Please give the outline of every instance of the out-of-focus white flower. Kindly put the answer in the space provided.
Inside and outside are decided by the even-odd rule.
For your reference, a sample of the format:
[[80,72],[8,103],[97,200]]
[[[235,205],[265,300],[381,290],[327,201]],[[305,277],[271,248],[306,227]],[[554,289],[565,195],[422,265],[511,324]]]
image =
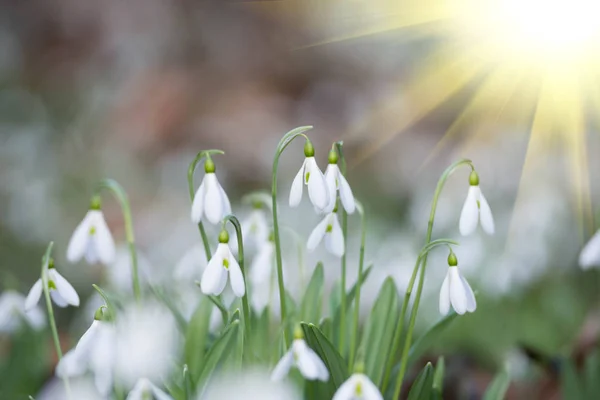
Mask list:
[[344,254],[345,250],[344,238],[335,210],[325,216],[321,222],[315,227],[309,237],[307,244],[308,250],[313,251],[324,238],[325,240],[325,246],[328,251],[335,256],[340,257]]
[[251,399],[272,400],[300,400],[302,397],[296,388],[290,382],[273,382],[265,371],[257,370],[245,370],[234,374],[218,375],[210,381],[206,389],[198,398],[200,400],[219,400],[223,399],[232,400],[247,400]]
[[367,376],[362,373],[355,373],[343,383],[338,389],[334,395],[332,400],[383,400],[383,397],[377,388]]
[[149,380],[145,378],[140,378],[134,387],[129,393],[126,400],[145,400],[149,399],[160,400],[173,400],[173,398],[166,393],[160,389]]
[[108,398],[100,394],[96,388],[92,380],[88,378],[83,377],[79,378],[69,378],[69,391],[67,392],[63,380],[58,378],[54,378],[47,383],[35,397],[36,400],[48,400],[67,399],[104,400]]
[[250,213],[246,219],[241,223],[244,242],[252,243],[257,247],[259,247],[269,239],[269,226],[265,212],[262,204],[258,204]]
[[205,251],[202,245],[195,245],[188,250],[187,250],[175,266],[173,277],[178,283],[194,282],[199,279],[207,264]]
[[213,160],[209,158],[205,161],[205,174],[201,184],[195,194],[192,205],[191,214],[191,218],[194,223],[200,223],[205,215],[211,224],[218,224],[227,215],[231,213],[231,206],[227,195],[220,184],[215,173],[215,166]]
[[252,262],[250,268],[250,279],[253,284],[258,285],[263,283],[269,281],[273,270],[275,249],[274,241],[268,240],[262,244]]
[[326,382],[329,378],[329,373],[324,363],[319,357],[306,343],[300,334],[296,333],[295,338],[290,349],[280,360],[273,371],[271,377],[272,380],[277,381],[283,379],[288,373],[292,366],[296,367],[307,380],[320,380]]
[[0,295],[0,332],[7,333],[12,333],[19,329],[23,322],[25,322],[33,328],[37,330],[42,328],[45,324],[45,316],[38,306],[25,311],[25,296],[13,290],[7,290]]
[[155,304],[147,304],[137,305],[133,304],[127,307],[120,313],[116,323],[116,353],[115,376],[124,387],[133,387],[139,379],[146,378],[155,382],[163,382],[167,377],[178,356],[179,334],[172,314],[163,307]]
[[329,202],[329,194],[326,182],[322,172],[319,168],[314,157],[314,149],[311,143],[307,141],[304,149],[305,159],[300,169],[294,179],[291,188],[289,199],[289,203],[290,207],[294,207],[298,206],[302,198],[303,186],[307,184],[309,197],[314,207],[320,211],[325,209]]
[[94,264],[100,262],[107,265],[113,262],[115,257],[115,244],[104,218],[103,214],[98,205],[97,208],[90,209],[82,221],[75,230],[69,242],[67,252],[67,260],[72,263],[78,262],[83,256],[89,264]]
[[97,389],[103,396],[107,396],[110,392],[113,385],[116,336],[114,325],[110,322],[102,320],[102,309],[100,309],[90,327],[81,337],[75,348],[66,353],[59,362],[56,369],[56,375],[62,378],[76,376],[83,374],[87,370],[93,371],[95,383]]
[[[60,307],[65,307],[69,305],[79,306],[80,300],[75,290],[69,282],[61,275],[57,272],[51,260],[47,270],[48,288],[53,302]],[[30,310],[38,303],[43,291],[42,282],[41,278],[34,283],[27,296],[25,303],[25,310]]]
[[[129,250],[125,247],[118,247],[114,261],[107,267],[107,278],[111,287],[123,292],[132,290],[132,275],[131,256]],[[144,255],[144,254],[138,251],[137,253],[138,267],[138,272],[140,284],[152,283],[151,269],[149,261]]]
[[467,197],[463,206],[459,223],[459,227],[460,233],[464,236],[469,235],[475,231],[477,226],[478,221],[481,221],[481,225],[484,231],[490,235],[494,234],[494,222],[491,210],[479,186],[479,178],[476,172],[472,171],[469,179],[470,185]]
[[586,244],[581,251],[579,258],[579,264],[581,268],[585,270],[589,269],[594,266],[600,266],[600,231],[597,231],[592,237]]
[[461,274],[459,270],[457,260],[455,254],[451,253],[448,258],[449,267],[445,278],[441,286],[439,302],[439,310],[442,315],[448,314],[451,304],[457,314],[463,315],[467,312],[474,312],[476,308],[476,300],[473,292],[468,282]]
[[223,230],[219,236],[219,244],[216,250],[208,264],[203,274],[201,281],[201,289],[203,293],[210,295],[220,295],[223,291],[227,283],[228,275],[231,279],[231,287],[234,293],[238,297],[243,297],[245,293],[245,286],[243,274],[237,261],[233,255],[228,244],[229,238],[227,231]]
[[355,210],[355,200],[351,189],[347,181],[337,165],[338,159],[338,155],[335,149],[332,149],[329,154],[329,163],[325,173],[325,178],[329,193],[329,201],[327,206],[324,211],[328,212],[332,212],[335,207],[337,196],[337,192],[339,191],[341,202],[344,208],[348,214],[352,214]]

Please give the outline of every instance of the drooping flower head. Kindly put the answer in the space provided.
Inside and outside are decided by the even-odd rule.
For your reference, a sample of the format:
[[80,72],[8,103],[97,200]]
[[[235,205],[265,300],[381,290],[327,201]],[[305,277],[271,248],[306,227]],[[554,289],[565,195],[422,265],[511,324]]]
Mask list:
[[331,400],[383,400],[383,397],[375,384],[363,372],[359,367],[359,371],[355,371],[338,389]]
[[220,295],[226,286],[229,275],[231,282],[231,287],[234,294],[238,297],[243,297],[245,293],[245,287],[244,278],[240,267],[229,246],[229,234],[224,228],[219,235],[219,244],[216,250],[208,264],[202,276],[201,283],[201,288],[202,292],[208,295]]
[[451,305],[457,314],[463,315],[467,312],[474,312],[476,308],[476,300],[472,289],[467,281],[459,271],[457,259],[455,254],[452,251],[448,257],[448,263],[449,267],[445,278],[441,286],[439,302],[439,310],[442,315],[448,314]]
[[250,280],[255,285],[259,285],[269,281],[273,269],[275,252],[274,235],[272,232],[269,236],[267,241],[262,244],[252,262],[250,266]]
[[308,186],[308,191],[309,197],[313,205],[317,210],[321,211],[325,209],[329,203],[329,194],[324,176],[318,166],[314,157],[314,147],[310,141],[306,140],[304,148],[305,159],[300,169],[294,179],[291,188],[289,199],[289,203],[290,207],[294,207],[298,206],[302,198],[303,188],[304,185]]
[[44,326],[46,321],[43,312],[37,307],[33,307],[26,311],[25,306],[25,296],[13,290],[6,290],[0,296],[0,333],[12,333],[18,330],[24,322],[36,330],[40,329]]
[[348,214],[352,214],[355,210],[355,200],[351,189],[346,179],[338,167],[338,162],[339,156],[334,147],[329,153],[328,160],[329,163],[325,173],[325,179],[328,187],[329,197],[329,201],[327,206],[324,211],[328,212],[332,212],[336,205],[337,194],[339,191],[339,195],[342,205]]
[[337,207],[335,207],[332,212],[328,213],[318,225],[314,228],[309,237],[307,244],[308,250],[313,251],[324,238],[326,250],[337,257],[342,257],[345,251],[345,245],[342,230],[337,215]]
[[291,367],[294,366],[301,372],[305,379],[312,380],[319,380],[325,382],[329,379],[329,373],[327,368],[320,358],[306,343],[301,329],[297,328],[294,335],[294,340],[291,347],[280,360],[273,371],[271,377],[272,380],[277,381],[283,379],[288,373]]
[[[47,266],[47,274],[49,294],[54,303],[60,307],[67,307],[68,305],[79,306],[80,300],[78,295],[73,287],[55,268],[54,261],[50,259]],[[43,285],[42,278],[39,278],[34,284],[30,290],[25,301],[25,310],[28,311],[34,308],[39,301],[43,291]]]
[[211,224],[218,224],[227,215],[231,213],[231,206],[227,195],[220,184],[215,173],[216,167],[209,155],[204,164],[205,174],[201,184],[194,196],[191,212],[191,218],[194,223],[200,223],[205,217]]
[[495,229],[493,216],[490,208],[479,186],[479,175],[473,170],[470,175],[469,180],[470,185],[467,197],[463,206],[460,218],[459,225],[460,233],[464,236],[469,235],[475,231],[477,226],[479,220],[483,229],[486,233],[490,235],[494,234]]
[[106,265],[110,264],[114,261],[115,255],[115,244],[107,225],[102,212],[100,199],[98,196],[94,196],[91,202],[91,206],[85,217],[75,230],[69,242],[67,252],[67,260],[72,263],[78,262],[81,258],[85,258],[89,264],[94,264],[100,262]]
[[264,243],[268,241],[269,233],[269,225],[265,210],[265,209],[271,203],[264,203],[260,201],[252,201],[252,210],[246,219],[241,223],[242,229],[242,235],[244,239],[254,244],[259,249]]

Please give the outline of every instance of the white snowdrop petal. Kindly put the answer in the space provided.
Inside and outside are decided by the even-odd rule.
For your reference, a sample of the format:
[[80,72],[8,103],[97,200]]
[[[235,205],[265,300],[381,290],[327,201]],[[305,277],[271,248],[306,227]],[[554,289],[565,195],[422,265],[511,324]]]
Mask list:
[[105,323],[97,320],[94,320],[90,326],[87,330],[81,337],[78,342],[75,349],[81,354],[89,353],[93,347],[98,333],[100,329],[102,329],[100,324]]
[[201,281],[201,289],[203,293],[209,295],[213,294],[218,291],[219,285],[221,281],[223,273],[227,273],[223,269],[223,259],[222,252],[217,250],[211,259],[203,273]]
[[597,231],[583,248],[579,256],[579,265],[584,269],[588,269],[594,266],[600,265],[600,230]]
[[61,295],[57,290],[51,289],[49,293],[52,300],[58,307],[64,308],[68,306],[69,304]]
[[155,385],[151,383],[150,382],[152,394],[154,395],[154,400],[172,400],[174,399]]
[[329,221],[329,215],[327,215],[312,231],[307,242],[307,246],[308,250],[313,251],[319,244],[325,235],[326,231]]
[[447,315],[450,309],[450,303],[449,280],[449,269],[443,281],[440,292],[439,303],[439,310],[442,315]]
[[341,227],[338,220],[337,215],[333,214],[333,216],[331,219],[332,224],[332,228],[331,232],[326,232],[325,241],[327,250],[332,254],[338,257],[342,257],[345,251],[345,246],[343,234]]
[[273,260],[274,246],[272,242],[265,242],[261,247],[258,253],[253,260],[250,269],[250,276],[251,282],[255,284],[259,284],[267,281],[271,274],[273,264]]
[[474,312],[476,309],[476,300],[473,291],[468,282],[460,273],[460,278],[463,285],[466,298],[467,302],[466,310],[469,312]]
[[84,255],[85,259],[88,264],[96,264],[98,261],[98,255],[97,248],[98,246],[96,242],[97,240],[97,236],[95,235],[93,236],[88,236],[88,239],[86,243],[86,249]]
[[54,283],[57,291],[64,300],[69,304],[75,306],[79,306],[80,302],[79,296],[71,284],[55,269],[50,269],[48,273],[49,277]]
[[339,170],[336,164],[328,164],[325,174],[325,180],[327,185],[329,196],[329,201],[326,207],[323,211],[328,213],[332,212],[335,207],[335,203],[337,198],[337,187],[336,180],[337,174]]
[[479,190],[479,186],[470,186],[468,192],[467,197],[463,206],[459,222],[459,228],[461,235],[465,236],[469,235],[475,231],[479,217],[479,210],[477,204]]
[[317,209],[321,210],[325,209],[329,201],[329,195],[325,179],[314,158],[315,157],[308,157],[306,164],[306,170],[305,174],[310,173],[308,181],[308,191],[311,202]]
[[84,218],[76,228],[73,234],[70,239],[67,250],[67,260],[72,263],[79,261],[85,254],[88,242],[90,225],[89,223],[90,219],[90,212],[89,210]]
[[30,290],[25,301],[25,310],[28,311],[34,308],[38,303],[42,293],[43,288],[42,287],[42,282],[39,278],[34,284]]
[[65,354],[57,364],[55,372],[57,376],[61,378],[77,376],[83,374],[87,368],[87,364],[78,351],[74,349],[72,349]]
[[240,267],[237,261],[234,256],[230,252],[229,263],[229,272],[232,290],[237,297],[243,297],[245,293],[245,285],[243,275]]
[[115,357],[115,347],[116,337],[114,325],[109,324],[103,324],[97,335],[97,338],[91,350],[90,361],[90,366],[94,374],[96,388],[102,395],[107,396],[111,391],[113,383],[113,373]]
[[206,194],[205,199],[205,211],[208,221],[213,224],[218,224],[223,219],[224,204],[220,190],[220,186],[214,173],[206,173],[204,180]]
[[363,398],[366,400],[383,400],[383,397],[376,385],[365,375],[361,375],[361,381],[363,393]]
[[355,202],[353,194],[351,189],[347,181],[341,172],[338,173],[339,184],[339,188],[340,198],[343,206],[347,213],[350,214],[354,213],[355,209]]
[[221,200],[223,204],[223,214],[221,218],[221,219],[228,215],[232,213],[232,210],[230,202],[228,196],[218,181],[217,182],[217,183],[221,197]]
[[96,234],[92,235],[95,239],[96,249],[98,258],[103,264],[108,265],[112,264],[114,261],[116,253],[115,244],[102,212],[98,210],[94,210],[95,215],[93,222]]
[[458,268],[459,267],[449,267],[449,285],[450,299],[452,306],[457,313],[461,315],[467,311],[467,299]]
[[271,380],[276,381],[282,380],[288,373],[294,361],[292,349],[283,356],[277,364],[273,371],[271,375]]
[[126,400],[144,400],[145,390],[146,392],[146,387],[138,382],[134,387],[129,393],[126,398]]
[[355,396],[354,397],[355,392],[356,382],[357,380],[356,375],[353,375],[348,379],[338,388],[333,397],[332,400],[354,400]]
[[301,373],[306,379],[311,380],[316,380],[319,376],[319,370],[317,365],[314,361],[307,349],[297,353],[297,357],[296,362],[297,366]]
[[205,192],[204,177],[201,184],[197,190],[196,190],[192,204],[191,213],[191,218],[192,222],[198,224],[202,219],[204,211],[205,197]]
[[486,233],[490,235],[493,235],[495,231],[494,219],[490,208],[483,194],[480,189],[479,194],[479,210],[481,226]]
[[303,187],[303,180],[305,167],[306,163],[306,158],[301,167],[293,180],[290,192],[289,201],[289,207],[297,207],[300,203],[302,197]]

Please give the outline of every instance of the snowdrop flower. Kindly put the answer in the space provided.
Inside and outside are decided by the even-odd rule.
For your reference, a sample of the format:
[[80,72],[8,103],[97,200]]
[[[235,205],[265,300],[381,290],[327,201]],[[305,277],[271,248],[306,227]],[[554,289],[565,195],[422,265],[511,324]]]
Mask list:
[[219,235],[219,244],[216,250],[208,264],[202,276],[201,283],[201,289],[204,294],[211,295],[220,295],[223,291],[227,283],[227,279],[230,274],[231,281],[231,287],[234,293],[238,297],[243,297],[245,293],[245,286],[243,274],[237,261],[233,255],[229,246],[229,234],[223,229]]
[[[53,260],[51,259],[48,264],[47,270],[48,286],[50,296],[55,304],[60,307],[67,307],[68,305],[79,306],[80,300],[78,295],[70,283],[55,269]],[[42,282],[41,278],[34,283],[27,296],[25,303],[25,310],[28,311],[32,309],[39,301],[43,291]]]
[[303,398],[296,387],[290,382],[283,381],[277,382],[270,380],[268,373],[256,367],[252,367],[237,371],[216,372],[207,384],[206,388],[198,398],[198,400],[213,400],[217,399],[238,400],[249,400],[253,399],[268,400],[299,400]]
[[269,239],[269,226],[262,203],[254,204],[253,209],[247,218],[241,223],[242,229],[242,235],[244,239],[252,240],[252,241],[258,248]]
[[329,379],[329,374],[328,370],[323,362],[315,352],[304,342],[302,331],[298,328],[295,333],[295,338],[290,349],[279,361],[272,373],[271,378],[274,382],[280,380],[286,376],[292,366],[296,367],[307,380],[319,380],[325,382]]
[[173,277],[177,283],[192,283],[200,278],[202,272],[207,264],[206,259],[205,251],[202,245],[195,245],[185,252],[174,268]]
[[585,270],[589,269],[594,266],[600,266],[600,229],[592,237],[583,248],[579,256],[579,264],[581,268]]
[[352,214],[355,210],[355,200],[351,189],[347,181],[341,172],[337,164],[339,156],[336,150],[333,147],[329,154],[328,159],[329,163],[325,173],[325,179],[327,184],[329,195],[329,201],[325,211],[330,212],[335,208],[337,196],[337,192],[339,191],[341,202],[344,208],[348,214]]
[[376,386],[373,383],[364,373],[354,373],[340,386],[331,400],[383,400],[383,397]]
[[338,219],[336,212],[337,212],[337,206],[333,211],[326,215],[324,219],[315,227],[309,237],[307,244],[308,250],[313,251],[324,238],[325,242],[325,246],[328,251],[335,256],[340,257],[344,254],[345,250],[344,237]]
[[89,264],[94,264],[99,261],[106,265],[110,264],[114,261],[115,255],[115,244],[107,225],[100,207],[100,201],[97,196],[92,199],[92,203],[90,209],[82,221],[75,230],[69,242],[67,250],[67,260],[72,263],[78,262],[83,256]]
[[204,166],[205,174],[200,186],[196,192],[192,203],[191,218],[194,223],[200,223],[205,216],[211,224],[218,224],[227,215],[231,213],[231,206],[227,195],[219,183],[215,173],[215,165],[210,157],[206,159]]
[[82,336],[78,342],[75,348],[66,353],[59,362],[56,368],[56,375],[62,378],[82,375],[87,369],[91,370],[94,374],[95,385],[100,394],[107,396],[111,391],[113,384],[113,378],[115,355],[116,348],[115,347],[116,335],[114,326],[109,320],[109,316],[105,306],[101,306],[97,311],[90,327]]
[[324,176],[318,166],[314,157],[314,149],[311,142],[307,139],[304,149],[305,159],[300,169],[294,179],[291,188],[289,199],[289,203],[290,207],[294,207],[298,206],[302,198],[303,186],[307,184],[309,197],[314,207],[319,211],[324,210],[329,203],[329,194]]
[[146,378],[141,378],[134,387],[129,393],[126,400],[145,400],[149,399],[160,400],[173,400],[173,398],[160,389]]
[[25,322],[34,329],[41,329],[45,324],[45,317],[43,313],[38,307],[34,307],[27,311],[25,309],[25,296],[13,290],[8,290],[0,295],[0,333],[12,333],[19,329],[23,322]]
[[271,234],[266,242],[263,243],[253,260],[250,267],[250,279],[254,285],[258,285],[269,280],[273,268],[275,249],[273,233]]
[[476,229],[478,221],[480,220],[483,230],[490,235],[494,234],[494,222],[491,210],[479,186],[479,179],[478,174],[474,171],[472,171],[469,178],[470,185],[467,197],[463,206],[460,218],[459,225],[460,233],[464,236],[472,234]]
[[439,306],[440,313],[444,315],[448,314],[451,304],[457,314],[463,315],[466,312],[474,312],[476,308],[476,300],[473,292],[468,282],[461,274],[459,270],[456,256],[452,251],[448,257],[448,263],[449,267],[440,291]]

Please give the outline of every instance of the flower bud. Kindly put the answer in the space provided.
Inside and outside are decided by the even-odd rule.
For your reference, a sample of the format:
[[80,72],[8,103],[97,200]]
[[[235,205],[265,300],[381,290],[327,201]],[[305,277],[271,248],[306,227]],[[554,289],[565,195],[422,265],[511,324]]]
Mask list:
[[472,186],[478,186],[479,184],[479,177],[476,171],[474,170],[473,170],[470,175],[469,178],[469,184]]
[[339,157],[337,151],[333,148],[329,151],[328,160],[329,164],[337,164]]
[[451,251],[448,257],[448,265],[452,267],[458,265],[458,263],[456,255]]
[[229,241],[229,235],[227,231],[228,230],[222,229],[218,237],[218,239],[219,243],[223,243],[227,244]]
[[205,173],[214,173],[216,169],[215,165],[211,158],[209,157],[206,158],[204,165]]
[[294,339],[304,339],[304,336],[302,328],[298,325],[295,327],[294,334]]
[[314,152],[315,154],[314,148],[311,141],[307,139],[304,146],[304,151],[305,157],[314,157]]
[[96,195],[92,197],[90,203],[90,210],[100,210],[101,208],[101,197],[98,195]]
[[96,311],[94,316],[94,320],[101,321],[108,321],[111,319],[110,312],[107,306],[104,305],[99,307]]

